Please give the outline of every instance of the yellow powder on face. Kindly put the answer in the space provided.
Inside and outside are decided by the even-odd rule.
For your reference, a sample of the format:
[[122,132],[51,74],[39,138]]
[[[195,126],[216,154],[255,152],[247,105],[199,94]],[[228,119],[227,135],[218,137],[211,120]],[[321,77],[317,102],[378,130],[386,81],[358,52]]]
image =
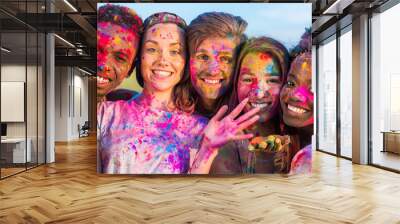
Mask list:
[[302,70],[307,70],[308,69],[308,65],[306,61],[302,63]]
[[121,38],[119,36],[115,36],[114,39],[114,43],[117,45],[121,44]]

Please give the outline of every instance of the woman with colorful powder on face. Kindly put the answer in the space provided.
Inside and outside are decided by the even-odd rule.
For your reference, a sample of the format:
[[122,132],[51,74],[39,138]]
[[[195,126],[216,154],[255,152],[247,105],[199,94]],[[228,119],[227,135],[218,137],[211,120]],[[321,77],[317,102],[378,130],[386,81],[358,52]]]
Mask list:
[[[244,111],[249,111],[255,108],[259,108],[258,116],[259,120],[252,126],[244,130],[245,133],[251,133],[255,136],[266,136],[274,134],[280,134],[280,113],[279,94],[282,86],[286,79],[289,56],[285,47],[279,42],[271,38],[265,37],[251,38],[244,44],[239,55],[233,79],[233,91],[230,101],[230,108],[234,107],[245,98],[249,99],[245,106]],[[210,173],[217,174],[232,174],[246,172],[269,173],[276,172],[274,165],[274,152],[266,152],[260,155],[258,161],[254,164],[254,159],[248,150],[249,140],[242,140],[229,143],[222,148],[212,165]]]
[[284,133],[291,136],[293,146],[290,153],[291,162],[290,169],[290,173],[311,173],[311,167],[312,156],[311,145],[311,139],[313,132],[313,123],[314,119],[313,115],[314,97],[311,89],[312,83],[312,72],[311,67],[312,63],[311,44],[311,34],[310,29],[307,29],[298,45],[291,51],[291,55],[293,58],[288,75],[287,81],[282,89],[280,97],[284,124]]
[[[212,153],[215,145],[222,144],[231,138],[249,138],[249,135],[236,135],[237,129],[241,127],[246,127],[251,124],[251,113],[247,113],[247,117],[241,118],[240,122],[233,123],[234,120],[222,119],[223,110],[219,111],[221,116],[211,119],[208,125],[206,118],[192,114],[195,105],[189,97],[190,77],[184,73],[186,61],[186,49],[185,34],[186,24],[184,20],[175,14],[165,12],[153,14],[144,21],[144,33],[142,39],[140,57],[137,65],[138,71],[137,75],[138,81],[143,87],[143,92],[138,96],[128,101],[106,102],[102,104],[98,110],[98,117],[99,129],[98,144],[101,161],[102,173],[148,174],[173,174],[188,173],[190,166],[190,155],[196,156],[196,161],[204,161],[202,156]],[[226,135],[215,135],[215,132],[222,130]],[[196,166],[192,171],[197,172],[202,167]],[[231,128],[227,132],[223,125],[224,124]],[[235,128],[235,124],[243,126]]]

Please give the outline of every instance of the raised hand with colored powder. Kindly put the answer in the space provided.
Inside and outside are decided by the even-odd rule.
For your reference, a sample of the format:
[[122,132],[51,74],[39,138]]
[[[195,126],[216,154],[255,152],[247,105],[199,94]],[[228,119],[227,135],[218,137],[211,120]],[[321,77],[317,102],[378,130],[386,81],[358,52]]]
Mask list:
[[254,108],[236,119],[248,102],[248,98],[246,98],[228,115],[224,117],[223,116],[227,111],[229,107],[225,106],[221,107],[217,113],[209,122],[204,131],[204,135],[200,149],[194,158],[190,169],[190,173],[199,174],[208,174],[212,163],[218,153],[218,149],[230,141],[249,139],[253,137],[253,134],[243,134],[242,131],[258,121],[260,115],[256,115],[260,109],[258,108]]

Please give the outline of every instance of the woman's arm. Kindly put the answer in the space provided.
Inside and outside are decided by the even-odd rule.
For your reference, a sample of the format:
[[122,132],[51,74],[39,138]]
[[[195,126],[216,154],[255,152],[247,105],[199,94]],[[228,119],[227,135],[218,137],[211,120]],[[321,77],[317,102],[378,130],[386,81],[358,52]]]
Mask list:
[[254,108],[236,119],[236,118],[241,112],[249,100],[245,99],[227,116],[223,117],[229,108],[226,105],[222,106],[214,117],[209,122],[204,131],[203,137],[200,148],[194,158],[190,168],[189,173],[200,174],[208,174],[212,163],[218,153],[218,149],[230,141],[248,139],[253,137],[253,134],[243,134],[241,131],[247,128],[258,120],[260,116],[256,115],[259,111],[259,108]]

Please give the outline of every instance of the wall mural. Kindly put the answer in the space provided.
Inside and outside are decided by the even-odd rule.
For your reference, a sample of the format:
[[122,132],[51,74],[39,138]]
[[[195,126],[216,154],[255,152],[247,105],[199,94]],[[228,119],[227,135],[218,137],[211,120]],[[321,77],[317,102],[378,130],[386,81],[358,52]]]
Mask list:
[[98,172],[108,174],[234,174],[269,173],[296,174],[311,172],[311,139],[313,132],[313,121],[314,96],[311,85],[311,4],[279,4],[257,3],[225,4],[185,3],[98,3],[97,53],[98,137]]

